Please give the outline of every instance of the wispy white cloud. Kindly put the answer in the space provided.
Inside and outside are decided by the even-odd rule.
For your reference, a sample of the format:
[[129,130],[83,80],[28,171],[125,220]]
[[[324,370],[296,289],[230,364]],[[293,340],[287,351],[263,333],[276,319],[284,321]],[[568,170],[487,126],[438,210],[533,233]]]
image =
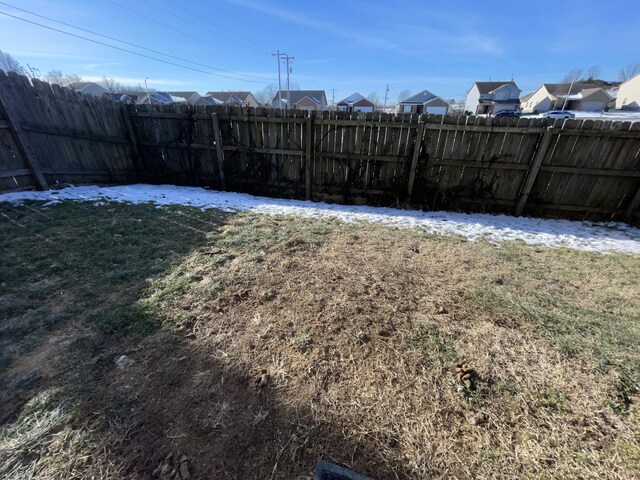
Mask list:
[[82,68],[88,70],[92,70],[92,71],[104,69],[121,65],[121,63],[117,62],[107,62],[103,63],[85,63],[79,66]]
[[347,29],[339,26],[334,23],[323,21],[317,18],[313,18],[295,11],[295,9],[290,10],[286,10],[265,2],[255,2],[251,0],[226,0],[227,2],[242,6],[290,22],[320,30],[330,34],[353,40],[363,45],[396,51],[399,46],[395,43],[385,39],[383,35],[372,36],[356,31],[352,28]]
[[[363,46],[382,49],[407,56],[430,62],[430,54],[434,48],[455,54],[471,54],[482,53],[494,55],[502,55],[504,49],[498,39],[482,33],[476,28],[478,23],[483,24],[476,18],[471,19],[447,13],[440,13],[426,10],[417,15],[421,18],[429,18],[433,23],[442,27],[427,27],[422,24],[412,24],[411,20],[415,15],[409,17],[402,23],[390,23],[385,20],[377,29],[377,35],[366,34],[354,29],[353,25],[345,27],[300,13],[293,9],[287,10],[265,2],[257,2],[253,0],[227,0],[225,1],[293,23],[318,30],[328,34],[352,40]],[[397,12],[385,7],[381,7],[386,13],[377,17],[383,19],[397,18]]]
[[476,32],[472,29],[467,29],[459,31],[446,31],[432,27],[421,25],[403,24],[405,25],[396,24],[395,29],[403,29],[404,33],[403,38],[406,43],[403,48],[410,49],[414,49],[418,52],[424,54],[437,49],[439,53],[444,53],[465,55],[474,54],[487,54],[498,56],[503,55],[504,49],[501,43],[497,38]]

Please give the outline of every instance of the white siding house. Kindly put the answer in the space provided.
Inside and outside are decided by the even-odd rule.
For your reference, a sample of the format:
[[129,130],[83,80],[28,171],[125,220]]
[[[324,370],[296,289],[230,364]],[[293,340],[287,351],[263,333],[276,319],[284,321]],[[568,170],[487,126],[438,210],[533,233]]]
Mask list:
[[640,110],[640,73],[622,83],[619,88],[616,100],[616,109],[635,110]]
[[602,111],[607,107],[612,98],[599,83],[580,82],[572,83],[548,84],[541,85],[536,91],[524,98],[521,106],[523,113],[541,113],[553,110],[563,110],[591,111],[593,112]]
[[476,82],[471,88],[468,93],[465,105],[465,111],[469,111],[473,114],[494,114],[503,110],[518,110],[520,106],[519,96],[521,91],[513,81],[507,82]]
[[78,82],[68,85],[73,90],[97,97],[102,97],[102,95],[110,91],[95,82]]

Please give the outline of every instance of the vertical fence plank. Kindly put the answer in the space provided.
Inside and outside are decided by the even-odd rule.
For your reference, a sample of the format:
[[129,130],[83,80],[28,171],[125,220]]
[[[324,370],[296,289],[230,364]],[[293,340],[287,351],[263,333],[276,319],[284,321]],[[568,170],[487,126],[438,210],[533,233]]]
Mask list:
[[[42,173],[39,163],[35,157],[32,149],[13,109],[14,105],[10,104],[12,99],[6,97],[4,88],[0,88],[0,107],[3,111],[9,129],[15,140],[16,145],[34,179],[36,184],[39,188],[44,190],[48,187],[47,183]],[[4,80],[10,79],[4,73],[0,72],[0,79],[4,84]],[[20,101],[16,97],[13,101]]]
[[216,152],[217,163],[219,176],[220,180],[220,186],[222,190],[226,190],[226,183],[224,173],[224,152],[222,144],[222,140],[220,130],[218,115],[215,112],[211,114]]
[[410,202],[412,196],[419,156],[421,149],[423,141],[424,129],[424,122],[420,120],[417,128],[413,151],[408,182],[407,189],[407,195]]
[[131,143],[131,149],[133,154],[134,160],[134,165],[137,169],[140,176],[143,176],[144,174],[142,166],[142,160],[138,146],[134,128],[131,119],[129,110],[126,105],[121,105],[121,112],[124,124]]
[[307,200],[312,200],[312,162],[314,146],[313,136],[314,128],[314,112],[309,112],[309,116],[306,117],[306,127],[304,131],[305,139],[305,196]]
[[639,186],[631,202],[627,208],[625,212],[625,219],[628,223],[632,221],[636,213],[640,208],[640,187]]
[[536,151],[527,175],[524,182],[516,208],[515,213],[516,216],[520,216],[523,212],[530,193],[534,184],[549,145],[552,135],[551,131],[548,129],[542,134],[542,138]]

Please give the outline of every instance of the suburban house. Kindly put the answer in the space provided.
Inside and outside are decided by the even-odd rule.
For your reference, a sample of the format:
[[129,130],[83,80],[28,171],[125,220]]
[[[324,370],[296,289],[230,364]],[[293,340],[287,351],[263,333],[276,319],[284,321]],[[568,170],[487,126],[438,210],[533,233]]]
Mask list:
[[[327,106],[326,93],[322,90],[289,90],[290,100],[290,107],[287,102],[287,91],[276,92],[276,93],[272,101],[272,107],[278,109],[282,109],[286,108],[313,111],[319,111],[326,110]],[[281,94],[282,102],[280,102],[279,93]]]
[[121,93],[115,93],[107,92],[102,95],[102,97],[107,98],[113,101],[119,101],[126,104],[135,104],[138,97],[139,96],[135,94]]
[[351,95],[340,101],[336,105],[338,111],[355,112],[363,112],[367,113],[374,112],[375,108],[375,104],[357,92]]
[[199,104],[206,105],[222,105],[223,103],[219,100],[213,97],[209,97],[205,96],[200,98],[201,103]]
[[95,82],[77,82],[69,85],[69,88],[79,92],[98,97],[102,97],[102,95],[110,91]]
[[625,110],[640,110],[640,73],[627,80],[620,85],[617,95],[615,107],[616,109]]
[[603,111],[608,105],[611,100],[611,96],[607,92],[599,83],[581,82],[575,82],[573,83],[543,84],[536,90],[530,94],[525,96],[521,100],[521,108],[523,113],[541,113],[553,110],[560,110],[599,111]]
[[182,104],[186,104],[186,100],[182,97],[176,97],[167,92],[150,92],[148,95],[146,92],[140,95],[139,95],[135,103],[138,104],[166,105],[175,104],[175,103]]
[[256,107],[261,106],[252,93],[247,91],[240,91],[220,92],[213,91],[205,93],[207,97],[212,97],[224,104],[228,105],[250,107]]
[[173,97],[180,98],[184,98],[187,104],[192,105],[211,105],[212,103],[208,100],[203,97],[195,91],[173,91],[168,93]]
[[397,110],[398,113],[417,113],[438,114],[443,115],[448,113],[449,103],[427,90],[423,91],[398,103]]
[[521,91],[513,81],[505,81],[501,82],[475,82],[468,93],[465,105],[465,111],[470,111],[473,115],[480,114],[494,114],[504,110],[518,110],[520,106],[520,100],[519,98]]

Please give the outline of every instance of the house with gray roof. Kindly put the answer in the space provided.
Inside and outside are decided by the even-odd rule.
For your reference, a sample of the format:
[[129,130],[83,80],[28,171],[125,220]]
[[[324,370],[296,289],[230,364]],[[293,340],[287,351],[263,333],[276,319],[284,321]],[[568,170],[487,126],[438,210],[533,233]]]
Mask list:
[[183,98],[186,100],[186,104],[193,105],[209,105],[213,104],[208,100],[205,100],[198,92],[194,91],[173,91],[169,92],[165,92],[172,96],[178,98]]
[[115,93],[110,92],[102,94],[102,97],[114,101],[118,101],[127,104],[135,104],[138,97],[138,95],[125,93]]
[[73,90],[97,97],[102,97],[102,95],[109,92],[109,90],[94,82],[77,82],[69,85],[69,87]]
[[487,114],[494,114],[504,110],[519,110],[520,106],[520,100],[519,98],[521,91],[513,81],[504,81],[490,82],[475,82],[467,94],[467,98],[465,104],[465,110],[474,115]]
[[167,92],[150,92],[148,95],[146,92],[139,96],[136,100],[136,104],[168,105],[175,104],[186,104],[186,99],[182,97],[178,97],[174,96]]
[[363,112],[367,113],[374,112],[375,108],[375,104],[357,92],[353,94],[340,101],[336,105],[338,111],[355,112]]
[[[276,92],[276,93],[272,101],[272,107],[278,109],[286,109],[284,108],[312,111],[322,111],[327,109],[327,101],[325,92],[322,90],[289,90],[290,100],[290,105],[287,101],[287,91]],[[281,103],[279,93],[281,94],[282,101]]]
[[213,105],[215,106],[224,104],[221,101],[213,97],[209,97],[205,96],[206,97],[201,97],[200,101],[204,103],[200,104],[207,105]]
[[256,107],[261,106],[252,93],[247,91],[211,91],[206,93],[206,97],[212,97],[226,105],[250,107]]
[[427,90],[423,90],[417,94],[404,100],[398,104],[396,111],[399,113],[415,113],[420,114],[424,113],[431,114],[437,114],[442,115],[447,114],[449,107],[449,103],[440,97]]

